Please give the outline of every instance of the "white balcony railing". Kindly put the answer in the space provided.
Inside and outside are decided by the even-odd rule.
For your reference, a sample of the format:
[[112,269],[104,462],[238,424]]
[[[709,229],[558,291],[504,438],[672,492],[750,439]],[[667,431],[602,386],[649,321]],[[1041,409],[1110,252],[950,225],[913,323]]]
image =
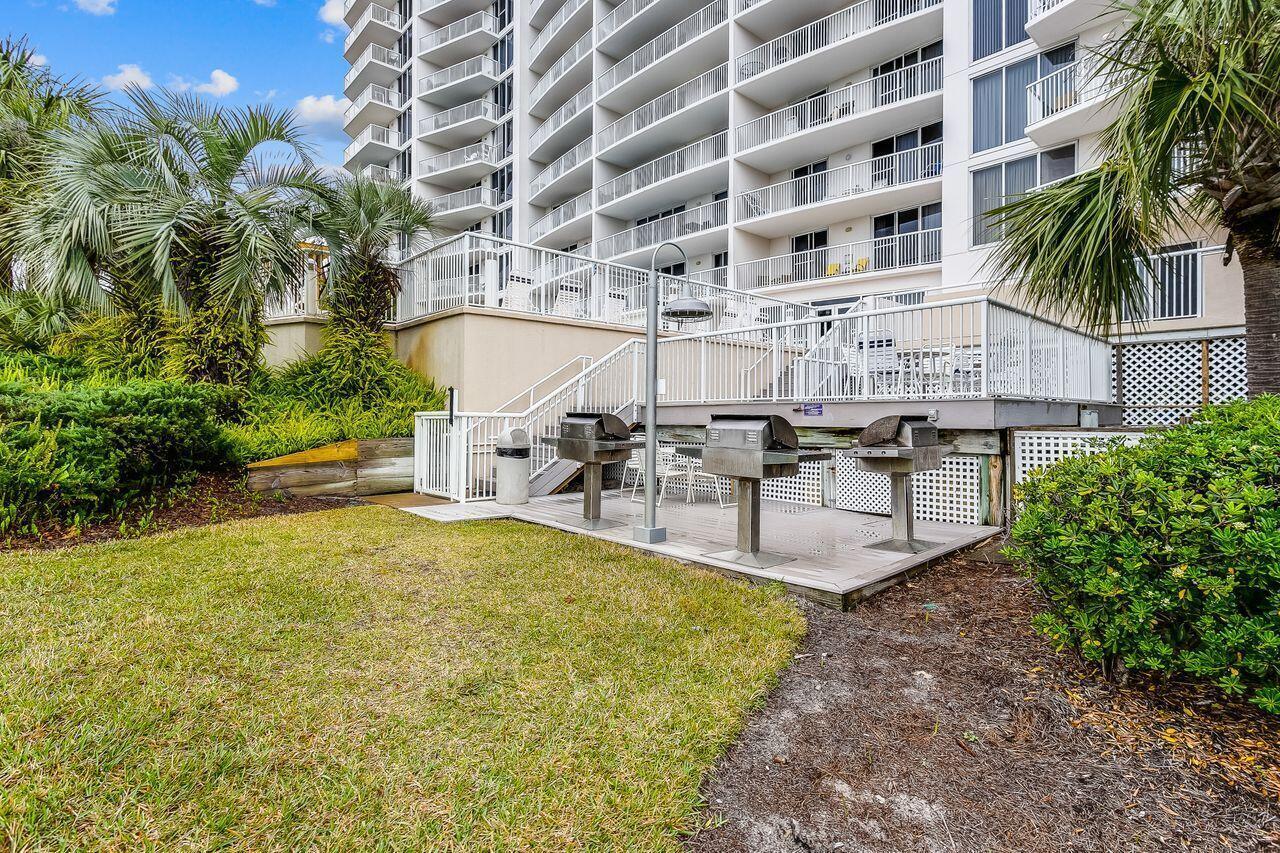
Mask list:
[[822,49],[829,47],[938,4],[942,0],[862,0],[862,1],[776,38],[739,56],[736,61],[738,80],[743,81]]
[[423,177],[462,167],[470,164],[481,163],[496,167],[505,156],[499,146],[489,143],[478,143],[426,158],[420,161],[419,170]]
[[741,193],[736,198],[736,218],[749,219],[805,206],[859,195],[899,185],[939,178],[942,171],[942,142],[937,142],[921,147],[859,162]]
[[474,13],[421,37],[419,41],[419,52],[427,52],[474,32],[487,32],[496,38],[499,31],[497,20],[494,15],[484,11]]
[[722,131],[641,165],[599,186],[599,203],[603,205],[643,188],[727,158],[727,131]]
[[546,139],[579,114],[590,108],[592,101],[592,85],[589,83],[548,117],[530,136],[530,149],[535,150],[544,143]]
[[476,56],[422,77],[418,86],[418,95],[425,95],[470,77],[482,74],[495,78],[501,75],[501,70],[496,60],[486,56]]
[[749,261],[735,265],[734,276],[737,290],[751,290],[838,278],[866,273],[939,263],[941,259],[941,229],[930,229],[924,231],[895,235]]
[[1027,86],[1027,124],[1032,125],[1101,95],[1106,91],[1105,75],[1100,73],[1096,61],[1078,60],[1035,81]]
[[399,14],[387,8],[377,4],[371,4],[361,15],[346,37],[344,44],[344,50],[349,49],[356,40],[363,28],[372,23],[380,23],[392,29],[399,30],[404,27],[405,21]]
[[530,238],[534,240],[539,239],[562,225],[578,217],[588,213],[592,210],[592,192],[589,190],[554,208],[530,226]]
[[419,134],[430,134],[475,119],[488,119],[497,123],[501,118],[500,108],[495,102],[478,99],[426,117],[419,121]]
[[697,11],[640,47],[600,75],[599,82],[599,92],[605,93],[661,59],[671,54],[727,20],[727,0],[716,0]]
[[366,48],[352,64],[344,79],[344,89],[349,88],[369,64],[374,62],[385,65],[397,70],[402,68],[408,61],[406,57],[396,51],[377,44],[373,44]]
[[571,17],[590,2],[590,0],[567,0],[557,11],[542,29],[532,43],[530,50],[530,56],[536,59],[545,50],[547,45],[560,31]]
[[380,104],[398,111],[402,109],[406,102],[404,96],[386,87],[372,83],[354,100],[348,108],[345,115],[348,122],[369,104]]
[[530,103],[536,103],[566,74],[579,62],[591,54],[593,34],[589,31],[564,52],[546,72],[532,89]]
[[539,172],[532,180],[530,184],[530,194],[535,195],[545,189],[562,176],[574,168],[588,160],[591,156],[592,140],[588,138],[556,159]]
[[363,167],[358,174],[364,178],[386,183],[398,184],[404,182],[408,176],[402,171],[382,165],[370,164]]
[[369,125],[345,148],[344,159],[349,160],[362,148],[370,144],[378,144],[393,148],[400,148],[404,143],[404,138],[402,134],[390,128],[378,125]]
[[1029,5],[1028,20],[1033,20],[1038,17],[1045,14],[1067,0],[1031,0]]
[[600,149],[604,149],[617,142],[692,105],[725,91],[728,79],[728,68],[727,64],[711,70],[661,95],[631,112],[604,128],[599,135]]
[[495,208],[504,203],[510,196],[490,187],[473,187],[433,198],[430,202],[435,211],[439,214],[480,206]]
[[605,39],[642,11],[651,5],[657,0],[624,0],[601,19],[597,27],[600,39]]
[[727,200],[722,199],[637,226],[604,238],[597,243],[597,256],[608,258],[723,226],[727,224]]

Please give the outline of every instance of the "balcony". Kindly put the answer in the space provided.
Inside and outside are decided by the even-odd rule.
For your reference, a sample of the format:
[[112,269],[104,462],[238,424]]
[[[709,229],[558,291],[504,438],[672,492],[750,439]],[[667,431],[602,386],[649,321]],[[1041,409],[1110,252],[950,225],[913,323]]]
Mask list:
[[494,87],[502,74],[497,62],[488,56],[477,56],[422,77],[418,86],[417,96],[429,103],[439,106],[451,106],[477,98]]
[[942,56],[893,72],[852,84],[847,87],[780,109],[736,128],[738,160],[766,172],[776,172],[798,163],[811,162],[857,143],[890,136],[904,128],[922,126],[942,117]]
[[344,127],[349,136],[357,137],[353,130],[373,124],[386,126],[396,119],[405,105],[405,98],[398,93],[381,85],[371,85],[352,102],[346,112]]
[[727,242],[727,200],[719,200],[634,227],[597,241],[597,257],[623,262],[640,259],[641,255],[664,242],[675,242],[690,255],[703,254],[723,249]]
[[509,200],[509,196],[489,187],[472,187],[467,189],[430,199],[438,226],[447,230],[459,230],[468,227],[493,214],[505,203]]
[[543,73],[551,61],[571,45],[583,31],[590,31],[591,9],[591,0],[567,0],[556,12],[541,30],[530,47],[530,67],[536,73]]
[[557,245],[569,243],[589,236],[591,232],[592,192],[589,190],[554,208],[530,226],[529,233],[531,242]]
[[497,19],[489,12],[477,12],[421,37],[418,43],[418,54],[420,58],[437,66],[448,66],[469,58],[483,54],[500,39]]
[[347,147],[344,152],[344,163],[348,169],[354,170],[368,163],[385,162],[397,154],[406,140],[398,131],[384,126],[369,125]]
[[927,43],[942,37],[942,0],[863,0],[858,3],[787,33],[737,57],[735,65],[738,90],[762,104],[779,104],[822,88],[829,81],[847,76],[863,68],[872,67],[901,54],[904,47]]
[[503,116],[497,104],[486,100],[475,100],[421,119],[418,128],[419,138],[423,141],[443,147],[453,147],[463,143],[475,141],[499,124]]
[[1081,60],[1061,68],[1029,85],[1027,89],[1027,122],[1026,133],[1039,147],[1049,147],[1104,130],[1119,114],[1122,102],[1093,63]]
[[558,158],[539,172],[530,183],[530,201],[535,204],[547,204],[557,199],[576,194],[591,185],[592,171],[591,153],[592,149],[592,140],[588,138]]
[[350,62],[371,45],[376,44],[386,47],[394,46],[405,26],[405,20],[396,12],[379,5],[374,4],[367,7],[346,37],[344,44],[344,57]]
[[740,290],[754,290],[818,284],[834,284],[872,273],[909,269],[939,264],[941,260],[941,228],[877,238],[813,250],[782,255],[736,264],[734,268],[735,287]]
[[591,56],[593,35],[589,30],[561,55],[532,88],[528,106],[530,114],[541,119],[555,106],[562,103],[572,94],[591,82],[592,70]]
[[403,172],[385,165],[367,164],[356,174],[363,178],[391,184],[400,184],[407,180],[408,176]]
[[619,219],[633,219],[647,211],[665,209],[685,199],[723,190],[728,184],[727,131],[723,131],[639,166],[601,185],[597,191],[600,212]]
[[420,161],[418,178],[426,183],[449,188],[464,187],[472,184],[495,171],[506,156],[498,146],[490,143],[477,143],[456,150],[425,158]]
[[399,5],[398,0],[345,0],[344,7],[344,23],[350,28],[354,29],[357,22],[370,5],[376,5],[393,11]]
[[549,116],[530,136],[529,156],[533,159],[545,162],[558,156],[580,141],[583,135],[590,135],[592,84],[588,84]]
[[707,0],[623,0],[596,23],[598,49],[615,58],[623,57],[669,27],[674,22],[680,21],[707,4]]
[[1086,30],[1104,26],[1109,27],[1123,18],[1124,13],[1113,0],[1030,0],[1029,14],[1025,29],[1029,36],[1040,46],[1045,48],[1052,47]]
[[937,142],[918,148],[847,165],[742,193],[736,197],[735,219],[743,230],[765,237],[774,238],[826,227],[834,222],[842,222],[882,211],[914,207],[941,198],[942,142]]
[[663,94],[624,116],[600,131],[598,139],[598,157],[621,166],[633,166],[681,144],[700,138],[724,128],[728,118],[728,100],[727,96],[728,66],[722,65]]
[[388,86],[395,83],[407,61],[406,57],[391,49],[376,44],[369,46],[353,64],[344,79],[344,93],[351,97],[354,93],[359,92],[374,84]]
[[598,100],[605,108],[616,110],[626,109],[720,64],[728,51],[727,0],[715,0],[638,48],[600,75]]
[[468,15],[491,8],[493,0],[415,0],[415,13],[424,20],[432,24],[439,25],[447,24]]

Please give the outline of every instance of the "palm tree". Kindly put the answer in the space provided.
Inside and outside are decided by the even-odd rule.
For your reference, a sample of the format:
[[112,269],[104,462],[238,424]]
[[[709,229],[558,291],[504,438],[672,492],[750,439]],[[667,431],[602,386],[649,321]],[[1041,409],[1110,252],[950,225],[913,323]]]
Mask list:
[[410,245],[434,232],[436,226],[433,208],[397,185],[364,178],[343,178],[319,197],[313,220],[314,231],[324,239],[328,247],[328,259],[323,298],[333,324],[339,328],[378,334],[393,307],[401,287],[400,275],[390,256],[392,245],[402,238]]
[[996,278],[1009,281],[1034,307],[1057,309],[1101,330],[1122,322],[1126,306],[1140,304],[1146,280],[1154,273],[1149,259],[1182,224],[1218,225],[1230,234],[1224,262],[1239,258],[1244,284],[1250,394],[1280,393],[1280,4],[1277,0],[1140,0],[1124,8],[1131,21],[1127,29],[1097,51],[1098,75],[1119,94],[1120,113],[1101,138],[1102,161],[1098,166],[1028,194],[992,213],[1005,236],[987,262]]
[[297,240],[309,199],[325,189],[293,114],[272,107],[220,108],[190,96],[165,93],[155,97],[136,88],[128,90],[129,108],[103,117],[87,128],[47,134],[40,163],[42,188],[35,202],[16,212],[14,225],[23,256],[41,286],[107,302],[126,291],[134,301],[145,290],[187,316],[182,331],[187,375],[194,380],[237,384],[246,382],[257,363],[266,336],[259,319],[264,299],[283,291],[302,274],[303,259]]

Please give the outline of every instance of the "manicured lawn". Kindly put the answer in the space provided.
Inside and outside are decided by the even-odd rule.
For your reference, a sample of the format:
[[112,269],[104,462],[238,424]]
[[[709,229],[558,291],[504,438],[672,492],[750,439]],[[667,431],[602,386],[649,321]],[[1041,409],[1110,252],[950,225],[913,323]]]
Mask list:
[[0,556],[0,848],[332,848],[671,850],[699,818],[698,784],[788,660],[804,628],[801,616],[777,591],[747,587],[625,549],[515,522],[438,525],[384,508],[363,508],[251,520],[128,542],[42,554]]

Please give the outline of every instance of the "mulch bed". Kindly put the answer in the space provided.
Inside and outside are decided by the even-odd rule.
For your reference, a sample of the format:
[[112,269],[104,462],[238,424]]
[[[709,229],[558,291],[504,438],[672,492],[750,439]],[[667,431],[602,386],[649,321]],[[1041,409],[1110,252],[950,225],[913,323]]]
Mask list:
[[1280,721],[1205,688],[1132,679],[1125,685],[1110,684],[1069,655],[1058,655],[1027,627],[1037,602],[1034,590],[990,548],[933,569],[915,582],[884,592],[849,614],[808,605],[809,633],[793,664],[702,791],[709,804],[706,827],[687,842],[691,851],[874,851],[1247,850],[1280,849]]
[[283,497],[249,491],[245,486],[243,474],[203,474],[190,486],[174,490],[158,499],[154,507],[133,509],[113,521],[94,524],[80,530],[47,526],[38,534],[26,534],[0,539],[0,552],[20,550],[46,550],[142,536],[175,529],[200,526],[239,519],[311,512],[357,505],[360,500],[341,497]]

